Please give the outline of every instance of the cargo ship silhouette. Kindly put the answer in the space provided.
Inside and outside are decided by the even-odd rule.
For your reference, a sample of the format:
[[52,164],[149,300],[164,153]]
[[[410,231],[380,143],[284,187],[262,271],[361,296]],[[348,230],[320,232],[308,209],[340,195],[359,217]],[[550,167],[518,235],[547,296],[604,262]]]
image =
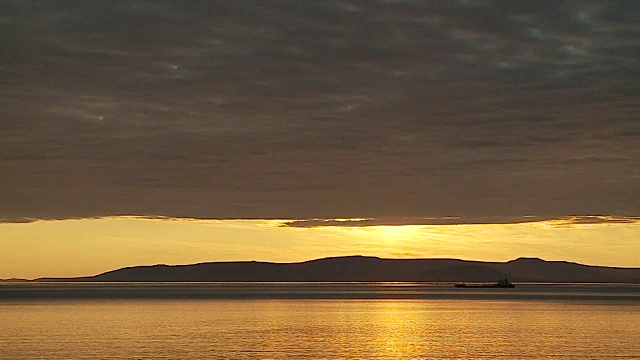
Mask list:
[[455,287],[462,288],[514,288],[515,284],[510,283],[507,278],[503,278],[505,279],[499,279],[497,283],[489,284],[467,284],[463,283],[459,284],[455,284]]

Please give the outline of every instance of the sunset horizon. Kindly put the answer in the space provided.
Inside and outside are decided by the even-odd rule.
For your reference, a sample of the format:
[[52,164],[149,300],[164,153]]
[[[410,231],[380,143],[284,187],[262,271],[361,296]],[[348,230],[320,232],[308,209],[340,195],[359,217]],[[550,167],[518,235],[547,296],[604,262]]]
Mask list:
[[638,358],[637,330],[640,326],[640,0],[123,0],[0,0],[0,359],[297,359]]
[[518,222],[495,223],[486,218],[472,221],[453,216],[412,218],[262,219],[203,219],[129,215],[92,218],[57,220],[22,219],[11,223],[0,223],[0,231],[5,234],[5,245],[15,250],[0,254],[0,278],[78,277],[92,275],[124,267],[159,264],[178,265],[223,261],[299,262],[327,257],[356,255],[403,259],[414,258],[450,258],[479,261],[507,261],[523,257],[540,258],[546,260],[574,262],[587,265],[617,267],[640,267],[636,254],[640,252],[640,242],[636,241],[636,235],[640,229],[640,218],[631,216],[570,216],[553,219],[539,219],[533,216],[520,217]]

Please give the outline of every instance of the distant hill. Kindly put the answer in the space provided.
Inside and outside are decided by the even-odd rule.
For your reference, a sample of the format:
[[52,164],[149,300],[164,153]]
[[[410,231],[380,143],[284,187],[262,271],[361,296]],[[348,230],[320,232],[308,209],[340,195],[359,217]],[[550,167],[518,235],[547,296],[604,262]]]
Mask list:
[[120,282],[269,282],[387,282],[391,281],[462,282],[492,282],[505,277],[515,282],[599,282],[640,283],[640,268],[621,268],[583,265],[564,261],[547,261],[535,258],[521,258],[506,262],[491,262],[469,261],[454,259],[386,259],[375,257],[350,256],[318,259],[299,263],[241,262],[216,262],[187,265],[161,265],[128,267],[88,277],[70,278],[41,278],[36,281]]

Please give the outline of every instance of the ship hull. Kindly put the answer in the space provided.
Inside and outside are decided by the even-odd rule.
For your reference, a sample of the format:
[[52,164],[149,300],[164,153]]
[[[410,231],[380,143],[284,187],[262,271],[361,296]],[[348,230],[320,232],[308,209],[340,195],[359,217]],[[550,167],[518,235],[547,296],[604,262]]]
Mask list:
[[460,288],[515,288],[515,284],[503,285],[498,285],[494,284],[488,285],[474,285],[460,284],[456,284],[455,287]]

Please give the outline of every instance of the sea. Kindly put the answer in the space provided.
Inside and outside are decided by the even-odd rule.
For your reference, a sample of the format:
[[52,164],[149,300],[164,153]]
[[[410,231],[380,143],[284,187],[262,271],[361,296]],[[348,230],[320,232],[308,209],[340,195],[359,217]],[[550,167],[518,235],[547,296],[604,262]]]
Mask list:
[[640,359],[640,285],[622,284],[519,284],[513,289],[454,288],[453,284],[433,283],[66,283],[0,282],[0,360],[21,359]]

